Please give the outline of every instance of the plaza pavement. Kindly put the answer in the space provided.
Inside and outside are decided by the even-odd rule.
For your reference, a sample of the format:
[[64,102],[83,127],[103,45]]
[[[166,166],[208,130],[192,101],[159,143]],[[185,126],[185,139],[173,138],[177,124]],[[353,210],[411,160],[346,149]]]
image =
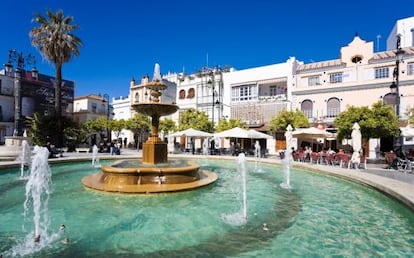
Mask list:
[[[353,169],[341,168],[337,166],[320,165],[297,162],[292,162],[293,166],[331,175],[360,183],[374,188],[382,192],[395,198],[414,211],[414,173],[403,172],[390,169],[385,169],[386,164],[381,164],[367,163],[367,169]],[[99,160],[110,159],[137,158],[142,158],[142,152],[131,149],[121,149],[121,155],[112,155],[105,153],[98,153]],[[82,160],[86,161],[92,159],[92,153],[63,153],[63,157],[49,159],[50,163],[64,162],[67,161]],[[229,156],[191,155],[193,154],[169,154],[169,157],[179,157],[202,159],[208,158],[215,159],[235,159],[235,157]],[[275,156],[268,156],[270,157],[260,159],[260,162],[275,164],[281,164],[281,160]],[[20,164],[16,161],[0,161],[0,168],[15,167]],[[247,157],[247,161],[255,161],[255,158]]]

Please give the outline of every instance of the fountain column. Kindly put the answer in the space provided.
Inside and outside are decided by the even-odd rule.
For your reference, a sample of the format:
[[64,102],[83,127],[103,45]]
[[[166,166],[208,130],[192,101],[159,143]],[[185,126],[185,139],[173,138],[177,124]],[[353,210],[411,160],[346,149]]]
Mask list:
[[158,115],[154,115],[152,116],[151,127],[151,134],[149,138],[143,145],[143,156],[142,158],[143,162],[153,164],[161,163],[165,163],[168,161],[167,154],[167,144],[158,137],[158,133],[159,121],[160,116]]

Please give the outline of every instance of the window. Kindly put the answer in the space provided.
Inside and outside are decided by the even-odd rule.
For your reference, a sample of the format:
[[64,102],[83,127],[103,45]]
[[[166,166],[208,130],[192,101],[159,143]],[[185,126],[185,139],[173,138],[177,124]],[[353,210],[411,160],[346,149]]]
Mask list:
[[139,102],[139,93],[137,93],[139,92],[135,93],[134,102]]
[[321,85],[320,82],[320,77],[318,76],[310,76],[312,77],[308,77],[308,86],[312,86]]
[[414,75],[414,63],[409,63],[407,66],[407,75]]
[[389,76],[389,68],[387,67],[382,67],[380,68],[376,68],[375,71],[375,79],[386,78],[390,77]]
[[394,93],[390,93],[386,94],[383,98],[384,102],[388,105],[392,106],[394,110],[395,111],[396,111],[397,105],[397,95]]
[[179,99],[184,99],[185,97],[185,90],[180,90],[179,95]]
[[194,88],[190,88],[188,91],[187,98],[189,98],[190,99],[195,97],[195,92]]
[[272,96],[276,96],[277,95],[277,91],[276,86],[270,86],[269,89],[269,95]]
[[327,102],[327,117],[331,117],[329,118],[336,117],[340,112],[340,100],[337,98],[330,98]]
[[96,103],[92,103],[92,113],[96,113],[97,111],[97,104]]
[[352,56],[351,61],[356,64],[357,63],[361,62],[363,58],[363,57],[359,55],[357,55],[353,57]]
[[245,101],[256,100],[257,98],[257,92],[256,85],[252,85],[244,85],[232,88],[232,101],[240,102],[241,101]]
[[343,73],[341,72],[337,73],[334,73],[330,74],[330,83],[342,83],[342,81]]
[[313,102],[310,100],[304,100],[301,104],[301,111],[307,116],[305,117],[312,118],[313,112]]

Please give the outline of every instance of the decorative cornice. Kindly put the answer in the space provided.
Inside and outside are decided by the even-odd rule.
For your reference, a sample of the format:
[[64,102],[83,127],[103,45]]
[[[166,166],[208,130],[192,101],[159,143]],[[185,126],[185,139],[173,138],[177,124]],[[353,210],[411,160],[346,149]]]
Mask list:
[[[348,86],[323,88],[319,89],[300,90],[296,91],[292,91],[292,95],[297,96],[307,95],[312,94],[333,93],[343,92],[347,91],[351,91],[366,90],[382,88],[389,88],[391,83],[392,82],[388,82],[386,83],[382,83],[364,84],[352,85]],[[414,84],[414,80],[408,80],[404,81],[400,81],[399,83],[399,87],[409,86],[413,86]]]

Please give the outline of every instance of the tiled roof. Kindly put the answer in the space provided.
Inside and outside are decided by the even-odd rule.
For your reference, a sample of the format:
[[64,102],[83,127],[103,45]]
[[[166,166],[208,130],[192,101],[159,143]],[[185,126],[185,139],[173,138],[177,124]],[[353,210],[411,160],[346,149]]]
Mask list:
[[306,70],[316,70],[329,67],[336,67],[344,65],[344,63],[342,63],[340,59],[334,59],[336,60],[331,60],[319,62],[317,62],[306,64],[299,65],[297,68],[297,72],[303,71]]
[[[379,52],[374,54],[373,58],[370,60],[373,61],[373,62],[385,59],[395,59],[396,55],[396,50],[386,50],[388,51]],[[401,49],[404,51],[404,55],[410,56],[408,55],[414,55],[414,47],[409,47]]]

